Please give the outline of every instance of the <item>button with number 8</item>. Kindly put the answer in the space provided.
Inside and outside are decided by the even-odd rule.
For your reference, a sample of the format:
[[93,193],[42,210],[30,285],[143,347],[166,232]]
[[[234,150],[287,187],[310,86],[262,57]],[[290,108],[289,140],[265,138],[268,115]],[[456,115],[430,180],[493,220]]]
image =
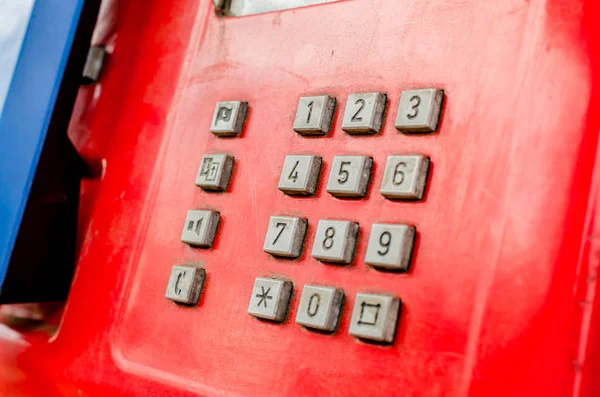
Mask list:
[[370,235],[364,262],[376,268],[407,271],[409,266],[415,238],[415,227],[401,224],[373,224]]
[[288,155],[285,159],[280,178],[278,188],[286,194],[291,195],[314,195],[317,187],[319,178],[322,161],[321,157],[310,155]]
[[428,158],[422,155],[406,155],[402,156],[388,156],[380,189],[380,193],[387,198],[393,199],[416,200],[421,200],[424,194],[430,162]]
[[320,220],[318,224],[313,245],[312,256],[320,261],[344,264],[349,264],[353,259],[356,243],[359,227],[358,223],[340,220]]

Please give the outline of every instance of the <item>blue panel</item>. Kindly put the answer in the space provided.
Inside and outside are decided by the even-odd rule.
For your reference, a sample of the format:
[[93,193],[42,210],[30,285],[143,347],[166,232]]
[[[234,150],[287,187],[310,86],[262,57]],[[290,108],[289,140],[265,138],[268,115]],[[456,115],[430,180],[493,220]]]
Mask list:
[[[12,77],[3,105],[0,109],[0,220],[0,290],[4,280],[13,247],[27,200],[59,89],[80,16],[84,0],[35,0],[14,72],[9,71],[0,76],[0,82],[11,77],[6,75],[12,72]],[[0,12],[5,11],[3,2],[0,6]],[[0,36],[4,32],[0,28]]]

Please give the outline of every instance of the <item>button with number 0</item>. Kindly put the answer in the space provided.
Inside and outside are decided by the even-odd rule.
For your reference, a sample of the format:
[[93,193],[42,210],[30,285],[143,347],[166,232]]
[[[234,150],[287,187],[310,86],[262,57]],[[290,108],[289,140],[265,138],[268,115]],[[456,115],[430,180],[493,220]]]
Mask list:
[[409,267],[414,243],[415,233],[415,229],[413,226],[398,224],[373,224],[370,235],[364,262],[376,268],[406,271]]
[[285,159],[279,182],[278,189],[289,195],[314,195],[318,184],[322,161],[321,157],[310,155],[288,155]]
[[326,95],[301,97],[299,101],[297,110],[293,126],[294,131],[301,135],[326,135],[330,130],[336,103],[336,98]]
[[359,227],[358,223],[341,220],[319,220],[313,245],[312,256],[320,261],[344,264],[348,264],[352,261],[354,254]]
[[307,225],[307,220],[303,218],[278,216],[272,216],[270,219],[266,236],[263,248],[265,252],[278,256],[292,258],[296,258],[300,256],[302,251]]
[[335,197],[349,197],[358,198],[365,197],[370,178],[373,159],[367,156],[335,156],[333,160],[327,185],[327,191]]
[[306,284],[303,289],[296,317],[296,323],[305,326],[305,327],[329,332],[334,332],[337,326],[344,297],[344,293],[341,289],[330,287],[311,285]]
[[441,89],[432,89],[407,90],[402,92],[399,104],[397,118],[396,116],[395,126],[399,131],[409,133],[413,132],[418,133],[424,133],[433,132],[437,130],[444,94]]
[[352,94],[348,97],[342,123],[342,129],[350,134],[373,134],[379,132],[384,114],[387,98],[385,94],[376,92],[374,93],[366,93]]
[[422,155],[405,155],[401,156],[388,156],[380,189],[380,193],[387,198],[393,199],[416,200],[421,200],[424,194],[430,162],[429,158]]

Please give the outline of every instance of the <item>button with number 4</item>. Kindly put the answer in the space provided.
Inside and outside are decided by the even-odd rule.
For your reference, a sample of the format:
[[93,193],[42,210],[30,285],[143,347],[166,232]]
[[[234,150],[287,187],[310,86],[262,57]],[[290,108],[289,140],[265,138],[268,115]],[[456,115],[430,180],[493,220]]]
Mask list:
[[269,253],[275,256],[279,256],[292,258],[296,258],[300,256],[302,251],[307,225],[307,220],[303,218],[278,216],[272,216],[270,219],[266,236],[263,248],[265,252]]
[[335,220],[320,220],[317,227],[312,253],[313,257],[321,261],[334,263],[347,264],[351,263],[354,254],[359,227],[358,223],[349,221]]
[[395,224],[373,224],[370,235],[365,258],[365,263],[377,268],[406,271],[409,266],[414,243],[415,232],[415,228],[409,225]]
[[289,195],[314,195],[317,187],[319,178],[322,161],[321,157],[310,155],[288,155],[285,159],[279,182],[278,189]]
[[421,200],[424,194],[430,162],[428,158],[422,155],[406,155],[402,156],[388,156],[380,189],[380,193],[387,198],[393,199],[416,200]]
[[418,133],[425,133],[437,131],[444,93],[441,89],[429,89],[407,90],[402,92],[399,104],[397,118],[396,116],[395,126],[399,131],[409,133],[413,132]]
[[366,156],[335,156],[332,165],[328,180],[327,191],[335,197],[351,197],[356,198],[365,197],[370,178],[373,159]]

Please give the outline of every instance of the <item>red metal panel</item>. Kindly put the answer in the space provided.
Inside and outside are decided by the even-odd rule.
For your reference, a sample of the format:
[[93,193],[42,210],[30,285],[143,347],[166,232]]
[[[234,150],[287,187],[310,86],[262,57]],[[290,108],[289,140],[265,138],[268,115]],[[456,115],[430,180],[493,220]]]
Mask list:
[[[598,31],[592,18],[600,10],[590,2],[572,0],[399,2],[358,0],[232,19],[217,19],[209,2],[130,2],[122,6],[113,55],[97,97],[84,89],[71,135],[86,155],[106,159],[105,177],[93,188],[77,273],[59,331],[50,344],[36,340],[19,357],[20,367],[37,381],[53,385],[57,394],[76,395],[271,395],[592,396],[600,392],[592,373],[598,370],[597,237],[598,172],[595,168],[598,142]],[[357,341],[347,333],[354,296],[361,291],[394,293],[405,302],[395,343],[387,347]],[[417,225],[418,237],[412,268],[407,274],[381,272],[368,268],[363,261],[369,229],[373,222],[404,222]],[[414,152],[431,155],[432,169],[424,202],[390,202],[378,193],[386,156]],[[300,289],[306,282],[343,287],[347,297],[338,332],[329,336],[308,331],[294,324]],[[402,136],[392,126],[402,89],[440,86],[447,93],[438,134]],[[361,225],[356,261],[348,267],[325,265],[310,257],[316,223],[323,218],[351,219]],[[333,155],[364,154],[374,157],[372,182],[365,200],[337,200],[324,191]],[[287,321],[280,325],[256,320],[245,313],[255,276],[283,275],[296,287]],[[384,91],[390,99],[382,132],[374,136],[349,136],[339,128],[347,95],[365,91]],[[310,220],[306,246],[300,260],[274,260],[261,250],[270,215],[302,215]],[[276,189],[285,154],[316,153],[324,158],[321,182],[315,198],[291,198]],[[290,129],[299,96],[319,93],[334,95],[339,102],[331,133],[325,137],[301,137]],[[172,264],[200,263],[208,273],[198,307],[175,306],[163,296]],[[187,209],[210,208],[221,212],[221,223],[213,250],[192,249],[178,241]],[[229,190],[221,195],[203,192],[193,184],[203,152],[231,152],[237,159]],[[215,104],[219,100],[248,100],[249,115],[241,138],[221,139],[207,131]]]

